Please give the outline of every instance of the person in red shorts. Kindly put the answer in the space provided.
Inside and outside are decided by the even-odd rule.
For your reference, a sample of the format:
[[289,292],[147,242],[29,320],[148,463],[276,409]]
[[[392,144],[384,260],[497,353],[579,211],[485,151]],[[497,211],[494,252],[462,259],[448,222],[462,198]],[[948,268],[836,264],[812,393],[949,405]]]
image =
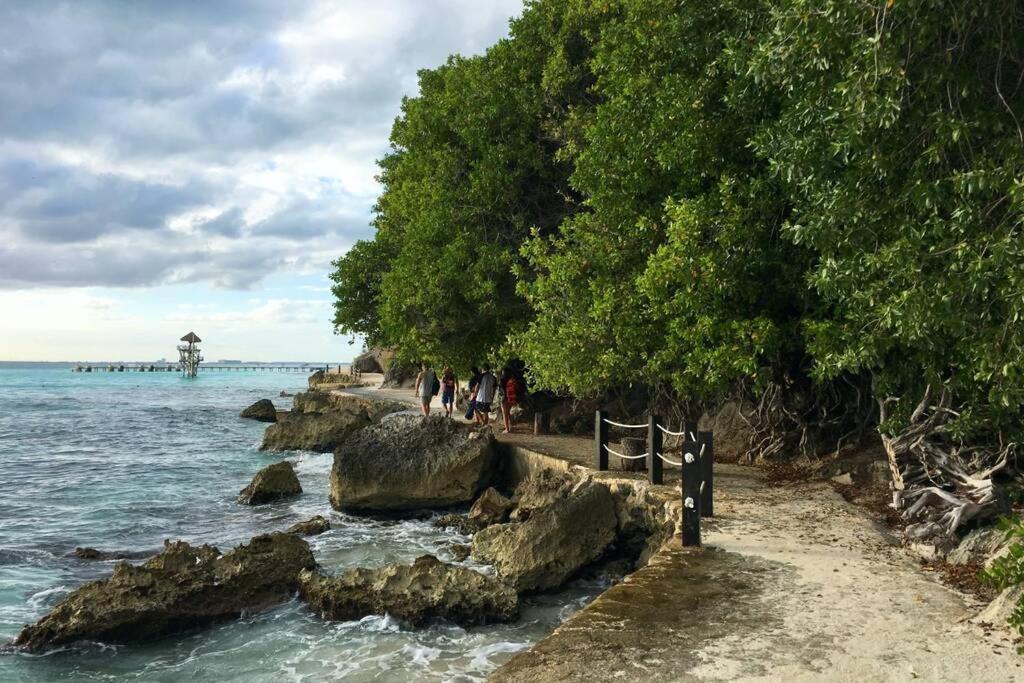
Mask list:
[[510,365],[506,365],[503,369],[499,385],[503,399],[501,405],[504,424],[504,433],[511,433],[513,425],[513,420],[511,412],[513,406],[517,405],[519,401],[519,382],[518,378]]

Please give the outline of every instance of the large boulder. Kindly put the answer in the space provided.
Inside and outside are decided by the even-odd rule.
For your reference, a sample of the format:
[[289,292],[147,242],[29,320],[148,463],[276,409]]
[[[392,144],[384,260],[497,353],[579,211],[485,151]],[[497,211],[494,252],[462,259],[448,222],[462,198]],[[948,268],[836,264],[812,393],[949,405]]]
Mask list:
[[567,496],[579,482],[578,478],[568,473],[545,469],[520,482],[514,494],[516,505],[510,516],[512,521],[526,521],[534,511],[548,507],[555,501]]
[[698,422],[698,429],[702,431],[714,431],[714,455],[717,462],[733,462],[749,459],[751,452],[751,443],[755,434],[752,426],[754,409],[749,403],[734,401],[727,401],[713,413],[705,413]]
[[526,521],[491,526],[474,535],[471,554],[476,560],[493,564],[499,576],[519,591],[555,589],[602,555],[616,537],[617,519],[614,498],[606,487],[587,479],[581,481],[565,497],[557,498],[548,506],[532,512]]
[[162,552],[140,566],[123,563],[117,565],[111,577],[83,585],[74,591],[38,622],[23,629],[13,644],[33,651],[41,651],[84,640],[120,643],[137,642],[237,617],[242,614],[265,609],[288,599],[297,589],[299,572],[317,566],[306,542],[292,535],[275,533],[257,537],[225,554],[211,546],[193,547],[184,542],[166,542]]
[[488,428],[472,428],[441,416],[394,415],[376,425],[355,433],[336,450],[330,477],[331,503],[337,509],[355,511],[387,511],[445,507],[469,502],[492,481],[497,465],[493,435]]
[[957,565],[977,563],[984,564],[993,556],[997,554],[1010,543],[1007,532],[996,527],[986,527],[973,530],[964,537],[958,545],[948,555],[946,559],[949,564]]
[[258,471],[249,484],[238,494],[238,502],[247,505],[257,505],[300,494],[302,489],[294,470],[294,466],[289,461],[283,461],[268,466]]
[[383,381],[381,386],[384,388],[410,388],[414,386],[416,377],[420,369],[414,364],[397,361],[392,360],[385,370]]
[[280,420],[267,428],[261,449],[270,451],[307,450],[319,452],[331,452],[353,433],[377,421],[387,414],[406,409],[405,405],[391,401],[377,401],[355,396],[312,391],[297,394],[293,400],[293,409]]
[[277,411],[271,400],[267,399],[260,399],[245,409],[240,413],[240,417],[264,422],[273,423],[277,421]]
[[295,524],[288,528],[285,533],[302,536],[309,536],[318,535],[330,530],[331,524],[328,519],[320,515],[316,515],[315,517]]
[[354,359],[351,364],[352,370],[362,373],[383,373],[384,370],[375,351],[371,350],[361,354]]
[[387,614],[413,626],[418,626],[433,620],[442,619],[464,626],[513,621],[519,616],[518,596],[508,585],[467,568],[443,563],[431,555],[419,557],[412,565],[391,564],[377,569],[356,568],[335,577],[327,577],[311,571],[303,572],[300,578],[300,596],[314,612],[326,619],[348,621],[376,614]]
[[506,521],[513,507],[513,502],[492,487],[483,492],[476,500],[469,511],[468,518],[482,528],[494,524],[502,523]]

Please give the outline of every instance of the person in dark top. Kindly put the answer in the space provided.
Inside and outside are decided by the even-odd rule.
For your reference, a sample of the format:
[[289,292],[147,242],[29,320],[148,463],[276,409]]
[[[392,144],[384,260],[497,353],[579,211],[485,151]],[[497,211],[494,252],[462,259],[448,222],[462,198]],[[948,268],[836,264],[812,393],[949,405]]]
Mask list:
[[468,387],[469,404],[464,419],[480,421],[476,416],[474,396],[481,377],[481,372],[477,366],[471,366],[470,371],[470,377]]
[[441,401],[447,417],[451,419],[455,401],[455,397],[459,387],[458,381],[453,369],[447,363],[443,368],[441,376]]
[[494,399],[497,392],[497,378],[491,373],[489,365],[484,364],[482,372],[476,385],[475,392],[470,396],[475,402],[475,409],[478,422],[485,425],[489,423],[489,415],[491,408],[491,404]]

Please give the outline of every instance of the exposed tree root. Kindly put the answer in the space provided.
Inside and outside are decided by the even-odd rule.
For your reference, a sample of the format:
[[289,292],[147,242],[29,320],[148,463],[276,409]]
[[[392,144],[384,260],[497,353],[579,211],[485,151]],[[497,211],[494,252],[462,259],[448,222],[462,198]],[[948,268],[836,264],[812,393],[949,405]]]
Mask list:
[[906,530],[907,537],[916,540],[931,540],[940,545],[954,542],[960,528],[973,521],[993,517],[1003,512],[1005,500],[993,479],[994,475],[1005,470],[1015,450],[1015,443],[1000,444],[996,447],[968,447],[949,433],[948,423],[959,414],[952,409],[952,393],[944,386],[935,398],[930,384],[906,424],[898,433],[889,433],[884,429],[890,407],[898,398],[878,398],[882,441],[888,457],[893,484],[893,503],[909,524]]

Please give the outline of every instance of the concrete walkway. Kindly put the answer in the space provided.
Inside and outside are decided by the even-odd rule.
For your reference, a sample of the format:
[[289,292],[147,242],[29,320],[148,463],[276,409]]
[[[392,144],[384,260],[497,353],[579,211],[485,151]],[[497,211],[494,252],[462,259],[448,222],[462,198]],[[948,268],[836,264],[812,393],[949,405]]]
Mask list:
[[[670,544],[645,567],[611,588],[532,648],[517,655],[491,675],[490,681],[874,681],[1024,681],[1023,660],[1002,628],[987,630],[968,621],[981,606],[927,576],[888,532],[822,482],[771,487],[757,468],[722,465],[716,467],[716,517],[705,526],[705,548],[694,551]],[[588,467],[593,443],[587,438],[517,434],[499,436],[500,440]],[[411,390],[356,390],[389,398],[414,402]]]

